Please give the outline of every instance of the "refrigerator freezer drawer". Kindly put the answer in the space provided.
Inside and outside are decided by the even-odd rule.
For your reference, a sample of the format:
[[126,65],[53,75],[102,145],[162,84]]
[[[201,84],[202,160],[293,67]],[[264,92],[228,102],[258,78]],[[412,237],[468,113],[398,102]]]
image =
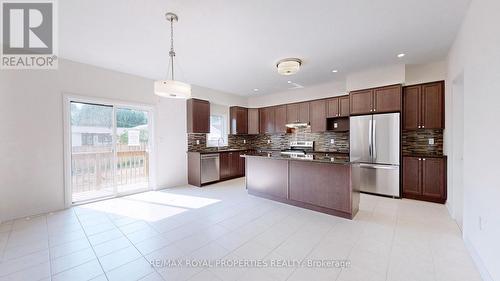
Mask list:
[[399,178],[400,171],[400,167],[395,165],[366,164],[365,164],[359,164],[360,172],[360,190],[366,192],[383,195],[395,197],[400,197],[400,176]]

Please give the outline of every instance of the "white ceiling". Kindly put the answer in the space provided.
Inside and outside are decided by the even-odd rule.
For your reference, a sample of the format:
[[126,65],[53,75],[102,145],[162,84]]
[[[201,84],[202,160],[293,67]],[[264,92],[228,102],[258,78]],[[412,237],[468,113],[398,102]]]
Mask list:
[[[72,60],[154,79],[164,79],[167,73],[169,41],[169,26],[164,17],[165,11],[173,11],[179,15],[179,21],[174,27],[175,47],[177,54],[177,66],[181,67],[182,75],[177,67],[177,78],[193,84],[240,95],[254,95],[253,88],[260,88],[258,94],[267,94],[287,90],[287,79],[307,87],[312,85],[342,78],[345,73],[373,66],[398,63],[424,63],[444,58],[455,37],[470,0],[245,0],[88,0],[59,0],[59,52],[61,57]],[[297,75],[288,77],[276,74],[275,63],[285,57],[298,57],[304,61],[303,67]],[[408,54],[402,60],[395,57],[401,52]],[[338,69],[340,73],[332,74],[331,69]]]

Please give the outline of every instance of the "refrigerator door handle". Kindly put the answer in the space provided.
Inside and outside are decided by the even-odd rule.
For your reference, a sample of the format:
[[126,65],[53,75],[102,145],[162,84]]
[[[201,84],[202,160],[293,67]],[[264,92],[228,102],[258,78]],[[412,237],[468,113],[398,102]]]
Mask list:
[[395,165],[386,165],[368,164],[360,163],[359,165],[361,168],[376,169],[397,170],[399,170],[399,166]]
[[369,120],[369,124],[368,129],[369,130],[368,135],[368,148],[370,160],[373,161],[373,153],[372,148],[373,150],[372,141],[373,137],[372,132],[372,124],[373,120]]
[[375,163],[377,159],[376,141],[376,120],[373,120],[373,131],[372,144],[372,154],[373,162]]

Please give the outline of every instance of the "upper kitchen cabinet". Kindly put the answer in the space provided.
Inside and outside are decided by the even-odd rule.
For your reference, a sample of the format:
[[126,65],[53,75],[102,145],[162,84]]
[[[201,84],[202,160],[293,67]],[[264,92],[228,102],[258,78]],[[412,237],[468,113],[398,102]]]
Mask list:
[[275,120],[274,132],[279,133],[286,133],[287,113],[287,109],[286,105],[280,105],[274,107]]
[[327,116],[327,118],[345,117],[349,117],[350,105],[349,103],[350,101],[348,94],[347,96],[336,97],[332,98],[326,100]]
[[440,82],[427,84],[422,85],[422,109],[421,128],[432,129],[444,129],[444,81]]
[[235,106],[231,107],[230,108],[230,131],[232,135],[247,134],[248,134],[248,109],[243,107]]
[[259,109],[257,108],[249,108],[248,111],[248,134],[259,134]]
[[193,99],[187,99],[187,133],[210,133],[210,104],[207,100]]
[[369,89],[371,90],[366,90],[356,91],[350,92],[350,114],[352,115],[363,114],[368,114],[372,113],[373,107],[373,90]]
[[444,81],[437,82],[415,85],[404,87],[403,94],[403,129],[407,130],[424,129],[444,129]]
[[260,108],[259,111],[259,124],[260,122],[259,130],[261,134],[271,134],[275,132],[275,108],[273,107],[266,107],[264,108]]
[[326,104],[327,104],[326,100],[316,100],[309,103],[310,111],[310,118],[311,132],[322,132],[326,131],[326,116],[327,118],[326,111],[327,109]]
[[343,96],[339,97],[339,105],[340,117],[348,117],[350,114],[350,100],[349,95],[345,95],[347,96]]
[[381,113],[397,112],[401,111],[401,98],[402,86],[398,84],[389,86],[370,89],[356,91],[350,92],[350,114],[355,115]]
[[373,112],[378,113],[398,112],[401,111],[401,105],[402,87],[400,84],[398,85],[389,86],[381,88],[377,88],[373,90],[374,99],[373,106]]
[[309,118],[309,102],[300,102],[302,103],[298,103],[290,104],[286,105],[286,117],[287,123],[307,123],[310,121]]

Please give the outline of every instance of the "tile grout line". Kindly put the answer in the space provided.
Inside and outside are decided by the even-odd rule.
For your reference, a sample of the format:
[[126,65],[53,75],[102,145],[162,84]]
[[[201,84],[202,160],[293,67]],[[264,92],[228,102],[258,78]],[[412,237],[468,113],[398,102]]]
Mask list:
[[90,247],[92,250],[96,258],[96,259],[100,266],[104,274],[104,277],[109,281],[109,279],[100,261],[98,256],[88,238],[87,232],[86,231],[80,220],[80,218],[78,214],[77,214],[73,208],[71,208],[77,219],[84,233],[88,243],[89,243]]
[[[155,267],[153,267],[146,257],[143,254],[129,238],[115,223],[114,220],[110,219],[111,222],[118,230],[131,244],[138,252],[145,261],[153,268],[153,272],[160,276],[161,279],[165,281],[165,280],[161,274],[157,271]],[[140,258],[137,258],[125,264],[119,266],[111,270],[113,270],[119,268],[126,265],[139,259]],[[140,280],[150,275],[150,273],[147,274],[143,276],[136,280]],[[149,227],[153,227],[148,223],[146,221],[146,223]],[[108,217],[109,219],[109,214]],[[104,267],[103,270],[104,272]]]

